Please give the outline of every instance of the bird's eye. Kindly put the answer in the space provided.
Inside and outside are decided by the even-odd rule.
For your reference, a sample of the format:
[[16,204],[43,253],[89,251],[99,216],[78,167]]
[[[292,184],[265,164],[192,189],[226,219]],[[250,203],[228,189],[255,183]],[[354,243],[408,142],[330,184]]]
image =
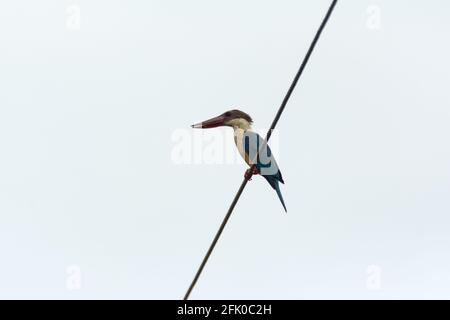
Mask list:
[[225,115],[227,117],[231,116],[231,112],[226,112]]

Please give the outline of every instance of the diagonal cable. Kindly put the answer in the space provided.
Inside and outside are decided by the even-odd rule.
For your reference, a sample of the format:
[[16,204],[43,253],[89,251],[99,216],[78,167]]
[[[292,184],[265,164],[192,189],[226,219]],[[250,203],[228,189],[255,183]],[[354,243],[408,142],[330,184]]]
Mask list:
[[[310,46],[294,79],[282,102],[267,134],[264,142],[259,150],[263,149],[272,135],[272,132],[275,128],[297,83],[301,76],[312,53],[319,38],[335,7],[337,0],[333,0]],[[184,301],[188,299],[200,276],[226,225],[238,201],[248,182],[248,180],[244,179],[229,208],[227,213],[218,230],[209,248],[198,269],[196,274],[184,297]]]

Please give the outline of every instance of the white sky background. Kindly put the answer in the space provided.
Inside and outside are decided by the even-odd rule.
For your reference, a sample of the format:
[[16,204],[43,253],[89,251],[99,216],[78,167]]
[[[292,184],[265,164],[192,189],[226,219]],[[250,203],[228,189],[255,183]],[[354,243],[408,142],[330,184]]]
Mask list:
[[[182,298],[243,178],[245,164],[174,164],[172,134],[180,130],[191,133],[190,125],[237,106],[253,116],[257,130],[267,129],[331,1],[117,1],[111,0],[37,1],[1,1],[0,7],[0,298]],[[450,298],[450,159],[449,26],[447,1],[362,1],[340,0],[279,123],[279,162],[286,184],[281,187],[289,212],[285,215],[275,193],[261,177],[255,177],[247,187],[191,298],[270,298]],[[72,20],[74,7],[80,10],[79,30]],[[380,10],[380,24],[374,24],[373,5]],[[231,142],[231,129],[218,130]]]

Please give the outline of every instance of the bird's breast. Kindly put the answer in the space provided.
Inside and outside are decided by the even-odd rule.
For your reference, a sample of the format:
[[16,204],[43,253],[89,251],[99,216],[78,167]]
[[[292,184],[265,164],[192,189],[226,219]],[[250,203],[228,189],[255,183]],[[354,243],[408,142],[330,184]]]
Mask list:
[[239,152],[241,156],[250,167],[252,165],[250,160],[246,152],[245,151],[245,146],[244,142],[245,134],[245,130],[238,128],[237,127],[234,131],[234,140]]

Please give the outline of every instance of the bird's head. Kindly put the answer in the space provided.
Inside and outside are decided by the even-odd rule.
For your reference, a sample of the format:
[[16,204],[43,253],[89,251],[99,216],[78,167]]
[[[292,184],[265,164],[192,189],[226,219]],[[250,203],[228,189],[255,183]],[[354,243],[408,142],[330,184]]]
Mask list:
[[203,128],[203,129],[219,127],[220,126],[227,126],[235,128],[247,129],[250,128],[253,121],[251,117],[246,113],[242,111],[234,109],[236,110],[231,110],[211,119],[192,125],[193,128]]

